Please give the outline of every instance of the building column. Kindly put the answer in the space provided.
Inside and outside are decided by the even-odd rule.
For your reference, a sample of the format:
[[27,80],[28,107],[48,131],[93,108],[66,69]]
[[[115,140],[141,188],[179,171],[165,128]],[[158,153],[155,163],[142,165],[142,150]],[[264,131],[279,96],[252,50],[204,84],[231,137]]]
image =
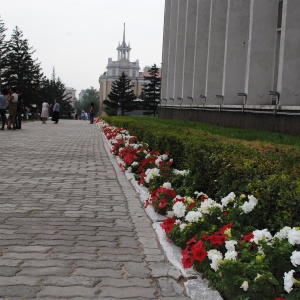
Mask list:
[[169,61],[170,51],[169,47],[170,37],[170,30],[171,10],[172,0],[165,0],[164,22],[163,43],[162,59],[161,90],[161,98],[163,99],[167,99],[168,97],[167,91],[168,89],[167,84],[168,86],[168,76],[167,78],[169,67]]
[[228,0],[227,21],[226,31],[225,48],[223,87],[222,95],[224,95],[224,104],[243,104],[245,98],[237,96],[237,93],[245,93],[245,81],[247,61],[247,55],[249,35],[250,7],[250,1],[232,0]]
[[281,33],[279,65],[278,84],[278,92],[280,92],[280,105],[284,105],[291,106],[296,105],[300,106],[300,40],[299,36],[300,28],[300,24],[299,20],[300,10],[299,0],[285,0],[283,3],[283,7]]
[[193,95],[194,99],[193,104],[200,104],[204,103],[204,99],[199,97],[201,96],[199,95],[206,96],[206,76],[207,70],[208,48],[209,33],[210,15],[211,5],[210,1],[204,0],[197,0],[198,5],[197,9],[196,32],[194,63],[193,91]]
[[183,96],[183,91],[184,69],[185,47],[186,22],[186,18],[187,2],[189,0],[179,0],[178,10],[177,35],[176,52],[175,69],[174,92],[175,104],[177,101],[177,104],[182,102],[177,100],[178,97],[182,98]]
[[195,49],[196,41],[196,37],[197,29],[196,31],[197,23],[197,6],[198,1],[187,1],[186,17],[185,36],[186,37],[185,42],[184,60],[183,75],[183,104],[190,104],[191,100],[187,99],[188,96],[193,98],[193,85],[194,63]]
[[251,0],[250,13],[250,18],[249,39],[247,59],[246,82],[246,92],[248,95],[247,104],[256,105],[271,105],[271,96],[267,93],[273,89],[274,61],[276,50],[276,33],[277,17],[278,1],[270,0]]
[[176,65],[176,51],[175,51],[177,44],[178,16],[178,12],[179,0],[171,0],[171,5],[170,26],[169,37],[168,50],[169,54],[168,59],[168,73],[166,74],[167,78],[167,88],[166,95],[167,93],[168,104],[172,104],[173,102],[168,99],[171,98],[169,97],[174,98],[175,75]]
[[207,104],[212,104],[214,105],[222,103],[220,99],[216,98],[216,95],[222,95],[224,64],[225,44],[225,40],[227,12],[228,1],[220,0],[211,0],[210,20],[209,33],[208,58],[207,63],[206,88]]

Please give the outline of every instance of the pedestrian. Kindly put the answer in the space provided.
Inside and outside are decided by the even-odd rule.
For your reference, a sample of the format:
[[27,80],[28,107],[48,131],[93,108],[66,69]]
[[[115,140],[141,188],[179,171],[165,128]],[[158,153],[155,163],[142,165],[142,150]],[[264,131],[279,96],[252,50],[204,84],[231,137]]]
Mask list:
[[94,103],[92,102],[90,107],[89,116],[90,120],[90,124],[93,124],[94,118]]
[[54,101],[53,111],[52,118],[52,122],[53,120],[55,124],[57,124],[59,120],[59,116],[60,106],[56,99]]
[[8,96],[9,110],[8,124],[8,128],[6,129],[10,130],[12,129],[15,130],[16,128],[16,121],[17,109],[18,97],[17,90],[14,86],[12,89],[11,87],[11,91]]
[[8,124],[6,114],[6,110],[8,102],[7,103],[8,90],[7,88],[3,88],[2,90],[2,94],[0,96],[0,112],[1,116],[2,124],[1,130],[4,130],[5,124],[8,126]]
[[50,106],[49,106],[48,102],[44,101],[42,104],[42,110],[41,115],[42,123],[45,124],[47,119],[48,119],[49,115],[49,110]]
[[19,92],[18,97],[17,107],[16,122],[16,129],[21,129],[21,125],[23,109],[23,98],[21,94]]

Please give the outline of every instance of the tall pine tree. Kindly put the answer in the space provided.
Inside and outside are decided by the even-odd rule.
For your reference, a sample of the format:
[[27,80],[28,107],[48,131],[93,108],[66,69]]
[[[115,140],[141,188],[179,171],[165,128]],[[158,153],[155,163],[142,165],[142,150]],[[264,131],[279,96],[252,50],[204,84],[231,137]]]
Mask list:
[[133,90],[132,91],[133,84],[132,86],[131,81],[128,77],[123,71],[120,77],[115,81],[112,83],[112,87],[110,92],[108,95],[109,100],[102,101],[105,106],[105,109],[108,114],[116,114],[116,113],[119,107],[121,110],[121,115],[124,116],[125,111],[131,111],[133,108],[133,101],[136,97]]
[[157,76],[159,76],[159,70],[156,65],[155,63],[148,71],[149,75],[144,77],[145,82],[142,90],[142,94],[141,96],[144,101],[144,109],[148,110],[155,116],[158,109],[158,105],[160,98],[161,82],[161,78]]
[[6,51],[6,47],[5,36],[6,38],[5,32],[7,29],[5,28],[3,20],[0,19],[0,91],[1,93],[2,83],[2,78],[3,62],[3,56],[5,55]]
[[3,70],[2,77],[3,81],[2,84],[8,87],[16,87],[19,93],[21,93],[23,97],[25,105],[35,104],[38,100],[40,84],[42,79],[42,74],[41,70],[40,65],[32,56],[35,52],[28,44],[28,40],[23,38],[23,33],[17,26],[14,30],[10,40],[7,43],[7,51],[3,57],[2,62],[3,66]]

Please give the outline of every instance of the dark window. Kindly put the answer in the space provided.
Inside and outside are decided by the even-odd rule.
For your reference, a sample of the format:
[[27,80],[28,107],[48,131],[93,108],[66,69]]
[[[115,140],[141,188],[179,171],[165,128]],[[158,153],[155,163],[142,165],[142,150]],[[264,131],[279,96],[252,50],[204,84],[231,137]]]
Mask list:
[[278,12],[277,27],[278,29],[281,28],[282,24],[282,16],[283,4],[283,0],[280,0],[278,4]]

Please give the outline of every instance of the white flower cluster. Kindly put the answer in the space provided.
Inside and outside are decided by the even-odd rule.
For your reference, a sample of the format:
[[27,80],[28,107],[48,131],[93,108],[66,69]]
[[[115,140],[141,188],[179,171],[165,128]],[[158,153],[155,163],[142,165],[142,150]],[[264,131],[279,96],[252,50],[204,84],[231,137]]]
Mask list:
[[201,203],[200,208],[198,209],[201,213],[206,214],[210,214],[213,209],[216,208],[220,208],[221,211],[223,211],[223,206],[210,198],[206,199],[202,202]]
[[264,230],[256,230],[252,232],[254,236],[250,241],[251,242],[253,242],[258,245],[260,243],[258,242],[264,241],[268,243],[271,243],[273,238],[271,234],[267,229],[262,229]]
[[145,175],[145,180],[148,184],[150,181],[150,180],[156,176],[160,176],[160,170],[158,168],[155,168],[151,169],[147,169],[147,171],[145,173],[146,177]]
[[221,204],[222,202],[223,207],[225,207],[229,204],[227,203],[234,202],[236,197],[236,196],[234,192],[232,192],[225,197],[221,199]]
[[199,222],[199,221],[202,217],[202,213],[198,211],[189,211],[186,216],[185,219],[187,221],[191,223],[195,222]]
[[189,170],[180,170],[182,171],[175,169],[174,168],[173,172],[176,176],[177,175],[185,176],[189,174]]
[[181,218],[185,216],[186,209],[186,205],[185,207],[184,203],[180,202],[176,202],[173,206],[173,211],[175,216],[179,218]]
[[217,250],[213,249],[214,250],[209,250],[207,255],[210,260],[211,260],[211,264],[210,265],[212,269],[216,272],[218,270],[219,266],[222,262],[223,260],[223,256],[221,252]]
[[252,195],[248,196],[249,202],[245,201],[243,205],[239,207],[243,210],[243,212],[246,214],[250,212],[254,209],[258,202],[258,200]]

